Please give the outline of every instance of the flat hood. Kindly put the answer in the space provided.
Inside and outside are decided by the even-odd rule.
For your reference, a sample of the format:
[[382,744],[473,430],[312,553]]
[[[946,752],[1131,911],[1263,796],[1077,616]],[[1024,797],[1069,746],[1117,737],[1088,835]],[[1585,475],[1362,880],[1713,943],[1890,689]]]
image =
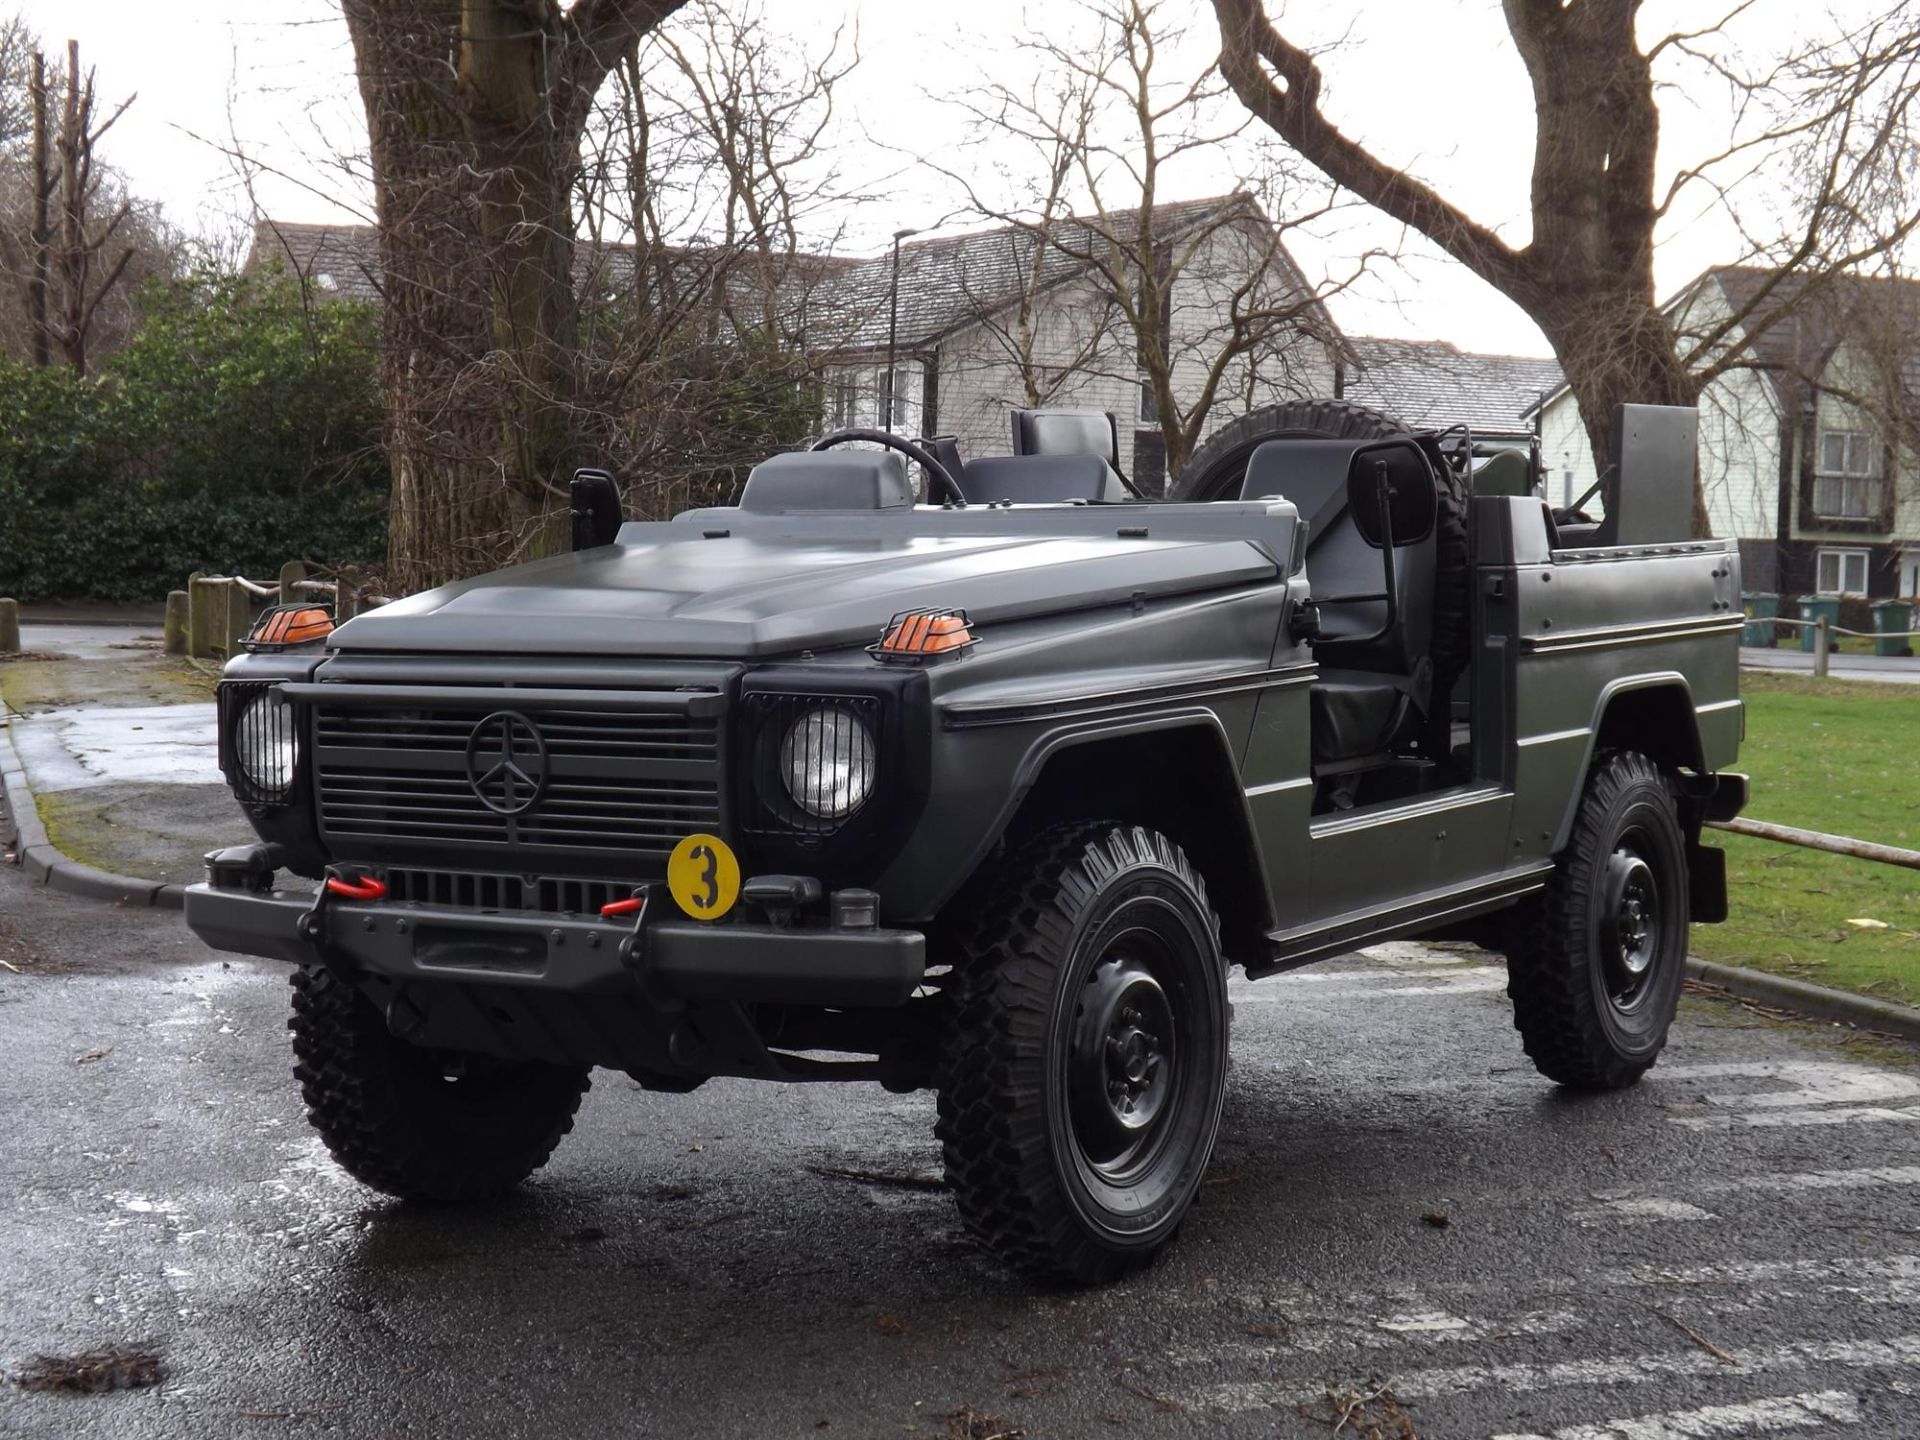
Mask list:
[[528,564],[426,592],[364,614],[335,631],[330,644],[340,650],[753,658],[874,643],[893,613],[922,606],[964,608],[982,624],[1156,597],[1273,580],[1279,569],[1265,550],[1243,538],[1149,538],[1145,525],[1117,534],[1110,521],[1103,535],[942,534],[849,525],[850,533],[828,537],[771,533],[756,526],[703,527],[683,522],[625,527],[621,544]]

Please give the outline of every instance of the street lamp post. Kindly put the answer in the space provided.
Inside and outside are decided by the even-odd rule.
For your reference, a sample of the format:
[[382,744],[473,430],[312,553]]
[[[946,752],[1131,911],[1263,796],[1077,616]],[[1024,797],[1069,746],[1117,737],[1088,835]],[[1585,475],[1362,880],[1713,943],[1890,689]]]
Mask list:
[[892,259],[889,304],[889,323],[886,370],[885,407],[883,428],[891,434],[895,426],[897,380],[895,368],[895,356],[897,336],[898,289],[900,269],[900,247],[903,240],[921,232],[913,228],[902,228],[893,233],[892,240]]

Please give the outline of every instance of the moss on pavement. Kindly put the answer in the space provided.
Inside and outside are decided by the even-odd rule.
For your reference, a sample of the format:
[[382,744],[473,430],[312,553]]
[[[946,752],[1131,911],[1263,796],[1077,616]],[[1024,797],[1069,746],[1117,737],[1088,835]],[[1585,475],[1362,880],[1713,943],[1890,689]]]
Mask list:
[[88,704],[124,706],[203,702],[212,699],[217,675],[203,672],[184,659],[167,657],[140,646],[129,646],[122,660],[108,661],[70,657],[0,659],[0,698],[11,711],[30,713]]

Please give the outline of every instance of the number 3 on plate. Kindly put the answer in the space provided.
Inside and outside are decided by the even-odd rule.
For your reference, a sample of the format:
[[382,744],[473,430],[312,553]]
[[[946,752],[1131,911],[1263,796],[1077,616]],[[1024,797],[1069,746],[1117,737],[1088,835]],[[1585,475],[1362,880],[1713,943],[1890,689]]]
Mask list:
[[676,846],[668,860],[667,877],[670,891],[682,910],[691,917],[700,920],[718,920],[732,908],[738,897],[741,880],[738,861],[726,843],[714,835],[696,833],[683,838]]

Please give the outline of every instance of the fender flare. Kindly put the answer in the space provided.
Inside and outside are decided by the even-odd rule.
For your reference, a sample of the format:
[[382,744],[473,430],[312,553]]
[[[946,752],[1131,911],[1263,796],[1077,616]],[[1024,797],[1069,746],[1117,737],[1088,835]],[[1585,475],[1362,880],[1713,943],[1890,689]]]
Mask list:
[[1200,731],[1222,778],[1223,790],[1234,797],[1225,817],[1235,826],[1234,846],[1247,860],[1262,930],[1271,928],[1274,916],[1270,884],[1229,736],[1215,711],[1204,706],[1192,706],[1127,717],[1123,720],[1099,719],[1058,724],[1037,735],[1021,757],[1002,805],[968,860],[963,873],[971,877],[1005,836],[1052,761],[1064,753],[1098,743],[1156,733],[1191,730]]
[[[1573,788],[1553,837],[1551,853],[1558,854],[1568,842],[1608,714],[1615,701],[1625,695],[1658,691],[1678,692],[1686,718],[1685,729],[1674,738],[1679,742],[1678,763],[1699,772],[1704,770],[1704,751],[1689,680],[1679,671],[1659,671],[1617,678],[1604,686],[1596,698]],[[1666,757],[1653,757],[1671,760],[1675,753],[1670,749]]]

